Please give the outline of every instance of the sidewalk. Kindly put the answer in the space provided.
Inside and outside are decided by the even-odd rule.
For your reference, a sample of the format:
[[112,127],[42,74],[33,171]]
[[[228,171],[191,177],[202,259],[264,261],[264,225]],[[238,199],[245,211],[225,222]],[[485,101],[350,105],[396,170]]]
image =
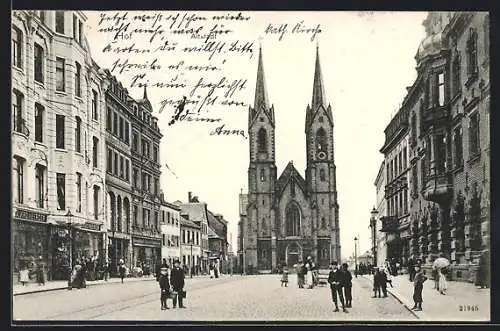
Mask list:
[[[66,290],[68,287],[68,281],[50,281],[41,286],[35,283],[31,283],[25,286],[18,284],[13,285],[13,290],[12,292],[14,296],[34,293],[51,291],[60,290]],[[121,282],[121,278],[109,278],[108,281],[101,280],[93,281],[86,281],[88,287],[93,286],[102,285]],[[156,280],[155,276],[145,276],[136,278],[134,277],[125,278],[123,282],[130,282],[147,281]],[[209,278],[209,276],[194,276],[192,279]],[[191,279],[188,275],[185,280]]]
[[[413,283],[409,281],[409,275],[399,275],[393,278],[393,288],[388,284],[388,292],[400,302],[419,319],[425,321],[490,321],[490,289],[480,289],[469,283],[462,282],[448,281],[448,287],[447,294],[443,295],[433,289],[434,281],[429,279],[424,283],[423,294],[423,311],[411,311],[414,304],[413,299]],[[373,281],[373,275],[363,275],[363,277]],[[372,300],[384,300],[376,298]]]

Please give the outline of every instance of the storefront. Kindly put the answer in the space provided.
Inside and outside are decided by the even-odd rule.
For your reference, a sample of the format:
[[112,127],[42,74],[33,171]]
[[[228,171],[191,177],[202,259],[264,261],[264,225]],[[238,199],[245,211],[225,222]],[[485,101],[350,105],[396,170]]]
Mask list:
[[140,238],[132,238],[133,252],[133,261],[135,266],[141,267],[145,275],[153,274],[157,265],[161,262],[161,240],[150,239]]
[[46,223],[47,219],[47,215],[29,210],[17,209],[14,218],[12,225],[12,243],[13,255],[12,266],[14,283],[18,281],[18,277],[20,269],[26,267],[31,271],[35,270],[37,263],[41,262],[45,265],[46,279],[50,280],[50,270],[46,267],[49,267],[50,255],[50,226]]
[[111,273],[117,276],[118,272],[119,260],[123,260],[126,266],[130,266],[129,255],[129,238],[122,238],[109,236],[108,256],[110,264]]

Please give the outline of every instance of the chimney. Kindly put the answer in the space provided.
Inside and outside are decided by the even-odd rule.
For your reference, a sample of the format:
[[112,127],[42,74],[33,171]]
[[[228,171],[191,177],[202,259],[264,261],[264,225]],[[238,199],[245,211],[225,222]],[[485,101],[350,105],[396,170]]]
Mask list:
[[192,199],[192,193],[190,190],[188,193],[188,203],[190,203]]

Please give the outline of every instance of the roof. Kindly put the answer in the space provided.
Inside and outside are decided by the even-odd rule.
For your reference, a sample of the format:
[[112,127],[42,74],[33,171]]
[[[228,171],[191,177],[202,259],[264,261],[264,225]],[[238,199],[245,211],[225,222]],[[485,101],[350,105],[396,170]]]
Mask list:
[[[214,213],[209,210],[207,210],[208,221],[209,229],[210,227],[219,238],[223,238],[227,236],[227,235],[224,231],[225,228],[227,233],[227,221],[218,218]],[[222,218],[222,215],[217,215]]]
[[211,227],[208,227],[208,237],[211,238],[220,238]]
[[298,185],[302,190],[304,193],[306,190],[306,186],[305,181],[298,171],[296,169],[294,166],[292,161],[290,161],[279,178],[277,182],[276,188],[276,192],[278,195],[282,195],[281,194],[287,185],[291,178],[293,178]]
[[200,229],[200,226],[196,224],[187,218],[186,219],[186,215],[182,215],[181,220],[181,226],[185,227],[196,228],[196,229]]
[[190,220],[194,221],[195,222],[207,221],[208,222],[207,216],[206,203],[196,203],[190,202],[192,203],[182,203],[181,205],[181,209],[182,213],[185,213],[189,215]]
[[171,203],[166,201],[162,201],[161,204],[161,205],[166,206],[172,209],[179,211],[181,210],[180,206],[174,203]]

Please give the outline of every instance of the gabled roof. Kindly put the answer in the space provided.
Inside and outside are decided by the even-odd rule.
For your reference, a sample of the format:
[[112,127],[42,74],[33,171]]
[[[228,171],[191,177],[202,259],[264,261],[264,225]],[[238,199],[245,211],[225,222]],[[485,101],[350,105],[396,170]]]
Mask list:
[[276,188],[276,192],[278,196],[281,195],[281,194],[287,185],[291,178],[293,178],[298,185],[302,190],[304,193],[306,190],[306,184],[304,179],[296,169],[294,166],[292,161],[290,161],[280,176],[277,182]]
[[199,228],[201,227],[190,220],[189,219],[186,215],[181,215],[181,227],[188,227],[197,229],[201,229]]
[[211,238],[216,238],[220,239],[220,238],[211,227],[208,227],[208,237]]
[[206,203],[196,203],[190,202],[192,203],[182,203],[181,205],[181,209],[182,213],[185,213],[189,215],[190,220],[194,221],[195,222],[207,221],[208,223],[208,218],[207,214]]

